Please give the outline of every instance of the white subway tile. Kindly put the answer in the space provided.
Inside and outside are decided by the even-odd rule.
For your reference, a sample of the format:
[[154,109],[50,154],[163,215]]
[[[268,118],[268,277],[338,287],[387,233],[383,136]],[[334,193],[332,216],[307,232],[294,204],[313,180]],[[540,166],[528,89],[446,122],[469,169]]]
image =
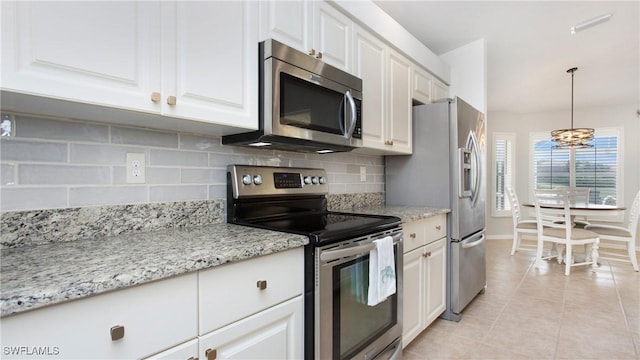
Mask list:
[[68,207],[67,196],[67,188],[63,187],[49,188],[22,188],[4,187],[0,189],[0,207],[1,211],[33,210],[37,209],[64,208]]
[[5,186],[7,185],[12,186],[10,185],[15,185],[15,165],[13,164],[0,164],[0,185]]
[[3,138],[0,142],[0,158],[4,161],[10,160],[17,161],[53,162],[58,162],[63,163],[67,162],[67,145],[60,143],[39,142],[14,139],[7,140]]
[[200,200],[207,199],[208,190],[206,185],[175,185],[171,186],[150,186],[150,202],[175,201]]
[[110,169],[108,167],[69,165],[39,165],[23,164],[18,166],[18,184],[23,185],[49,185],[53,184],[60,185],[89,184],[107,184],[111,182]]
[[72,121],[65,121],[19,115],[16,115],[16,137],[25,138],[33,138],[49,140],[65,140],[82,141],[102,143],[108,142],[108,126]]
[[111,143],[116,144],[142,145],[171,148],[178,148],[178,134],[176,133],[134,128],[128,128],[112,126],[111,129]]
[[192,166],[207,166],[209,161],[209,156],[207,152],[185,151],[163,150],[150,149],[149,165],[169,165]]
[[180,168],[162,168],[146,167],[146,182],[149,184],[180,184]]
[[186,184],[209,184],[213,183],[226,182],[226,172],[221,169],[181,169],[181,183]]
[[214,199],[226,199],[227,186],[225,185],[220,184],[218,185],[211,185],[207,188],[209,188],[209,199],[213,200]]
[[79,164],[114,165],[126,165],[126,153],[146,153],[145,148],[139,147],[132,147],[112,145],[97,145],[75,144],[71,143],[70,146],[70,162]]
[[346,184],[346,193],[362,193],[366,192],[366,188],[365,183],[361,183],[363,184]]
[[69,190],[69,204],[71,207],[78,206],[101,205],[120,204],[127,204],[144,203],[148,202],[148,186],[142,185],[137,186],[119,186],[97,187],[71,187]]
[[205,151],[209,152],[230,153],[232,152],[232,148],[228,146],[221,145],[221,141],[219,137],[209,137],[186,134],[180,134],[180,149],[189,150]]

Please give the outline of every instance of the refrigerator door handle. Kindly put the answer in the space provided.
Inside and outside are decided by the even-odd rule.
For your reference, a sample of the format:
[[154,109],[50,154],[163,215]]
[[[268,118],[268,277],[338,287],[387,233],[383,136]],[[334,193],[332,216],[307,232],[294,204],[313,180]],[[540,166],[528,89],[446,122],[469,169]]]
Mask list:
[[484,243],[485,238],[486,238],[484,234],[479,238],[481,239],[474,241],[470,243],[464,243],[462,244],[462,248],[465,249],[471,248],[480,245],[483,241]]
[[475,173],[475,178],[473,179],[472,196],[472,206],[475,207],[479,196],[480,187],[480,183],[482,178],[482,170],[480,160],[480,148],[478,142],[477,137],[474,131],[470,131],[469,145],[468,143],[473,156],[473,152],[476,155],[471,157],[474,159],[474,171],[471,173]]

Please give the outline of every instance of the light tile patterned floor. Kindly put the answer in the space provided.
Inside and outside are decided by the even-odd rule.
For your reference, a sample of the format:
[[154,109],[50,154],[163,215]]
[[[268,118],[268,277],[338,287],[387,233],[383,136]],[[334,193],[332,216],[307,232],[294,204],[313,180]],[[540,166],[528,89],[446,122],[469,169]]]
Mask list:
[[553,260],[536,269],[533,265],[535,252],[521,251],[510,257],[511,241],[499,240],[489,240],[487,247],[487,291],[479,296],[464,310],[460,323],[438,319],[408,346],[403,351],[404,360],[428,359],[640,359],[640,273],[634,271],[630,263],[603,260],[600,267],[594,271],[585,266],[573,267],[570,276],[564,276],[564,266]]

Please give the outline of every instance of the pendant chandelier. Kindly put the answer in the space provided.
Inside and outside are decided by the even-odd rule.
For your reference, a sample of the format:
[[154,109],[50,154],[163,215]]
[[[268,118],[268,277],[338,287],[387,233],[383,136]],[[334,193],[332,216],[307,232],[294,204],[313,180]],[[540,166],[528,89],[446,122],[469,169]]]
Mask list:
[[583,148],[592,147],[593,145],[589,142],[593,140],[594,136],[594,128],[573,128],[573,94],[574,72],[578,69],[575,67],[567,70],[567,73],[571,73],[572,82],[571,89],[571,129],[560,129],[551,131],[551,139],[555,144],[554,148],[560,149]]

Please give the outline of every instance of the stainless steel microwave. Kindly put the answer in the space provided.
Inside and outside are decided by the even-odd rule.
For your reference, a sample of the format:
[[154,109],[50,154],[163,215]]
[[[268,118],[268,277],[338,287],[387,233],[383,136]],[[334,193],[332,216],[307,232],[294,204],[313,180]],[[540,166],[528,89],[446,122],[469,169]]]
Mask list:
[[292,151],[325,153],[350,151],[355,148],[362,146],[362,121],[361,117],[362,95],[362,80],[344,71],[327,64],[320,60],[285,45],[272,39],[259,43],[259,130],[245,133],[223,136],[222,143],[226,145],[239,145]]

